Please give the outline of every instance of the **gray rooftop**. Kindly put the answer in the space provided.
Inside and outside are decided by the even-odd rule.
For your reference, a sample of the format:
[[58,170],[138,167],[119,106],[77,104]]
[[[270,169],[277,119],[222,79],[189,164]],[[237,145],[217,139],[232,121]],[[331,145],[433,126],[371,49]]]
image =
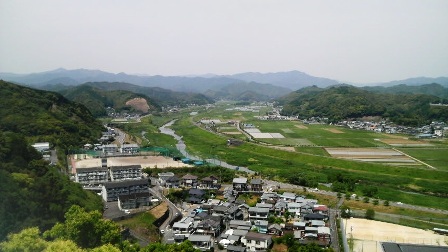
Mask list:
[[191,234],[188,239],[189,240],[193,242],[211,242],[211,236],[209,235],[199,235]]
[[233,181],[233,183],[242,184],[246,184],[247,182],[247,178],[234,178]]

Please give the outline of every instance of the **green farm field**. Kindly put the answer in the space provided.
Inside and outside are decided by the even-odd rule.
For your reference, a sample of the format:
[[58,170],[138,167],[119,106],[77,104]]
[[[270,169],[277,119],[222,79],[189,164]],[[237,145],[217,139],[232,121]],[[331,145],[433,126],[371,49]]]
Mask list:
[[[379,188],[376,196],[382,199],[443,209],[448,209],[448,173],[446,169],[432,170],[422,165],[404,166],[394,166],[382,164],[331,158],[322,146],[331,147],[370,148],[392,149],[392,146],[377,140],[397,137],[383,134],[359,130],[353,130],[327,125],[305,125],[295,121],[264,121],[254,119],[252,112],[251,115],[241,122],[254,124],[262,133],[279,133],[286,137],[281,139],[269,139],[271,145],[295,146],[295,151],[286,151],[272,148],[263,144],[258,144],[247,141],[242,145],[230,147],[226,145],[227,138],[210,132],[193,125],[190,119],[186,118],[178,121],[172,128],[182,135],[184,140],[188,147],[188,151],[194,154],[203,155],[207,158],[211,155],[232,164],[247,167],[252,170],[259,172],[263,177],[294,183],[293,175],[302,179],[296,183],[314,183],[312,182],[329,183],[334,182],[335,177],[345,177],[358,181],[353,192],[363,196],[363,188],[374,187]],[[218,119],[218,112],[208,111],[205,115],[215,115],[207,118]],[[445,163],[444,158],[434,162]],[[201,112],[196,118],[205,116]],[[306,145],[300,143],[312,143],[316,145]],[[261,141],[268,143],[265,138]],[[411,150],[418,151],[418,147]],[[213,146],[212,151],[209,146]]]
[[290,139],[299,139],[296,145],[303,146],[337,147],[387,147],[388,145],[375,139],[385,138],[389,138],[391,137],[385,134],[356,130],[345,129],[345,128],[328,125],[318,124],[303,124],[297,121],[271,121],[253,120],[254,119],[246,121],[255,125],[261,132],[272,133],[281,133],[285,138],[275,139],[256,139],[259,141],[275,144],[291,145],[295,145],[295,140]]
[[400,148],[399,150],[413,157],[430,165],[439,170],[447,171],[448,173],[448,148]]

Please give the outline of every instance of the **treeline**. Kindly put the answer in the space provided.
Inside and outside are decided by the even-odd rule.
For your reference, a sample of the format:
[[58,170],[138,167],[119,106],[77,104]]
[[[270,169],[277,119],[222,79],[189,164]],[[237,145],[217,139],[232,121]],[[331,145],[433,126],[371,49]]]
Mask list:
[[57,93],[33,89],[17,85],[0,80],[0,131],[7,132],[9,131],[21,134],[34,141],[39,142],[48,142],[65,150],[70,146],[79,146],[83,143],[92,142],[99,138],[103,128],[99,121],[97,121],[86,107],[80,104],[69,101],[61,95]]
[[436,96],[423,94],[410,94],[406,93],[402,94],[378,93],[366,91],[352,86],[337,86],[324,89],[313,86],[296,91],[286,96],[279,100],[279,104],[283,106],[283,115],[297,115],[301,118],[320,117],[327,117],[330,121],[335,122],[347,119],[352,119],[361,118],[367,116],[380,116],[400,125],[412,126],[425,125],[432,121],[448,121],[448,107],[438,107],[430,106],[430,103],[436,103],[440,102],[440,98]]
[[152,243],[146,247],[142,248],[130,239],[128,230],[123,230],[116,224],[110,220],[106,220],[102,218],[102,214],[98,211],[87,211],[79,206],[74,205],[65,212],[64,220],[58,223],[43,233],[36,227],[32,227],[24,229],[19,232],[9,234],[6,240],[0,243],[0,251],[9,252],[23,251],[46,252],[54,251],[55,252],[100,252],[104,251],[113,252],[160,252],[164,251],[181,252],[193,252],[200,251],[195,249],[189,241],[184,242],[180,244],[174,244],[170,245],[158,243]]
[[0,192],[0,240],[4,239],[9,232],[18,231],[26,227],[36,226],[45,231],[57,222],[63,220],[64,214],[73,204],[79,205],[88,210],[102,210],[102,202],[98,195],[83,190],[81,186],[69,180],[68,176],[61,172],[64,166],[52,165],[42,159],[42,155],[30,146],[35,142],[50,142],[51,146],[58,150],[58,155],[62,156],[61,163],[65,160],[65,150],[73,146],[81,146],[85,143],[92,142],[99,138],[103,127],[92,115],[85,106],[69,101],[61,95],[56,93],[37,90],[5,82],[0,80]]
[[9,232],[16,232],[26,227],[37,226],[43,230],[50,228],[57,222],[63,220],[64,214],[73,204],[79,205],[89,210],[102,210],[102,205],[101,198],[96,194],[83,190],[80,185],[71,181],[54,166],[50,166],[35,149],[28,144],[24,136],[18,133],[4,132],[0,132],[0,215],[2,220],[0,222],[0,240],[4,239]]

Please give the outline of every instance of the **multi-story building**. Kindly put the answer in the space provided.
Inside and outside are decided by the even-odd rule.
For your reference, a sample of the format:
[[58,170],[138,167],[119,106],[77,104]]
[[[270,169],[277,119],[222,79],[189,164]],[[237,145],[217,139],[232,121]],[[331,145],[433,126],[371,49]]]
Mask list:
[[142,170],[141,165],[129,165],[127,166],[114,166],[110,167],[111,180],[113,181],[128,180],[137,179],[141,179],[142,177]]
[[139,193],[135,193],[127,195],[122,195],[118,196],[118,205],[120,210],[123,209],[129,209],[138,208],[142,206],[147,206],[151,205],[151,200],[152,198],[149,192],[143,192]]
[[105,183],[109,181],[109,172],[107,168],[105,167],[95,167],[91,168],[78,168],[76,169],[75,180],[77,182],[84,185],[97,185]]
[[133,154],[138,152],[139,150],[139,146],[136,144],[123,144],[120,148],[120,152],[122,153],[126,153]]
[[123,195],[127,195],[144,192],[149,192],[149,183],[147,179],[140,179],[138,180],[132,180],[116,181],[104,183],[102,187],[102,196],[104,201],[117,201],[119,196]]

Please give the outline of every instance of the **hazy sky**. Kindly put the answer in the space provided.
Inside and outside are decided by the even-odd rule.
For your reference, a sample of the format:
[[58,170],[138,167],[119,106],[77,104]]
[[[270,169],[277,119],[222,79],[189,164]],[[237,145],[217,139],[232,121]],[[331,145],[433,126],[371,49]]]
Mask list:
[[116,73],[121,72],[154,75],[183,75],[213,73],[218,74],[230,74],[250,71],[257,72],[273,72],[297,70],[316,76],[330,78],[342,81],[364,83],[394,80],[420,76],[434,77],[448,76],[448,0],[336,0],[321,1],[317,0],[199,0],[195,1],[109,0],[28,0],[0,0],[0,72],[28,73],[52,70],[61,67],[69,69],[97,69]]

